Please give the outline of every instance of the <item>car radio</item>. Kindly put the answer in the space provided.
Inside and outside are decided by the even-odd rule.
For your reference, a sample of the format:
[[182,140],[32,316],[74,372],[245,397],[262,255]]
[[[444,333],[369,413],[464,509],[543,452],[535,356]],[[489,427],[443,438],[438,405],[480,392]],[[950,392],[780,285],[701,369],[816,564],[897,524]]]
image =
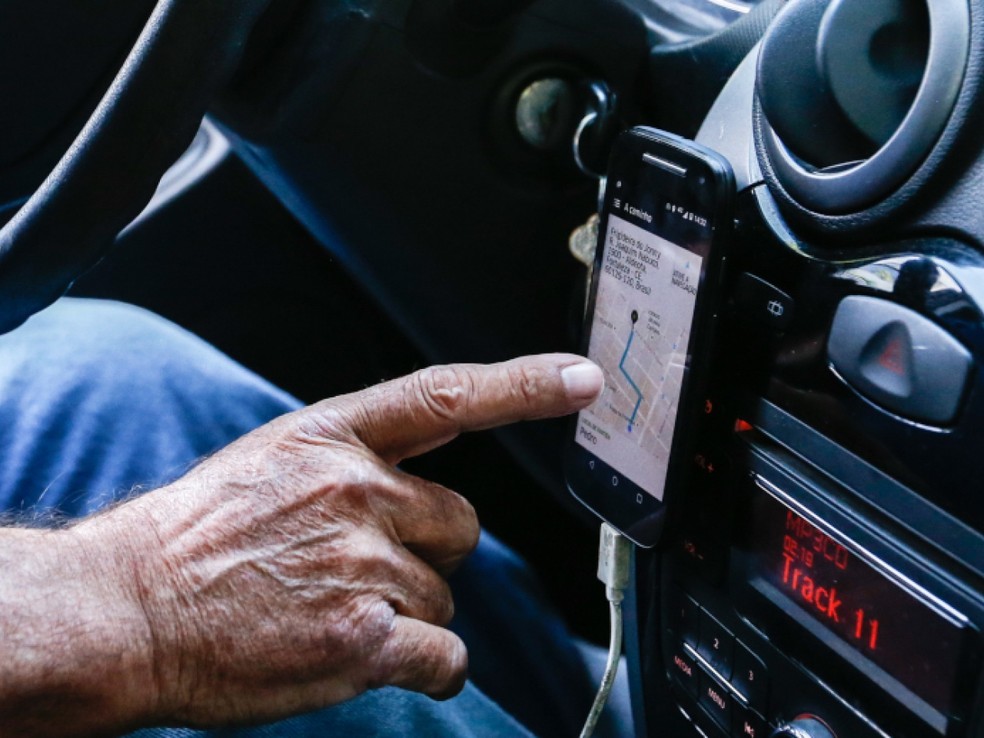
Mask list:
[[[845,502],[850,494],[792,455],[769,434],[797,424],[773,406],[764,405],[759,415],[760,427],[738,420],[733,458],[742,460],[726,491],[707,486],[699,499],[734,518],[709,527],[698,516],[663,565],[664,592],[662,649],[667,674],[682,707],[708,735],[768,736],[781,727],[808,719],[823,727],[788,735],[893,736],[964,735],[972,712],[980,665],[980,626],[984,614],[979,593],[933,565],[912,540],[895,538],[876,516],[858,515]],[[863,474],[865,464],[832,447],[824,449],[823,458]],[[726,493],[734,499],[714,501]]]
[[[981,438],[981,414],[970,410],[981,398],[980,373],[970,367],[958,391],[954,419],[943,428],[913,417],[836,371],[830,342],[844,305],[860,299],[885,302],[894,311],[885,333],[905,330],[909,313],[956,337],[978,365],[984,339],[976,296],[968,289],[984,258],[943,239],[910,245],[911,251],[869,255],[848,263],[791,257],[784,245],[771,246],[764,223],[737,240],[756,245],[739,253],[731,275],[724,341],[719,347],[682,528],[663,556],[637,554],[639,670],[645,675],[640,703],[668,688],[692,725],[706,736],[786,736],[828,738],[971,736],[980,725],[984,550],[974,471],[981,464],[970,443],[961,444],[963,457],[954,459],[954,439]],[[877,336],[861,344],[859,360],[895,376],[911,370],[918,347]],[[914,262],[934,277],[909,282],[903,274]],[[758,208],[755,192],[744,193],[744,208]]]
[[694,727],[707,736],[789,736],[821,738],[980,736],[982,632],[984,628],[984,516],[978,495],[984,444],[984,377],[977,368],[984,359],[982,255],[949,238],[920,239],[859,250],[848,260],[792,247],[762,185],[742,192],[721,332],[681,530],[663,556],[637,555],[637,640],[642,705],[666,688]]

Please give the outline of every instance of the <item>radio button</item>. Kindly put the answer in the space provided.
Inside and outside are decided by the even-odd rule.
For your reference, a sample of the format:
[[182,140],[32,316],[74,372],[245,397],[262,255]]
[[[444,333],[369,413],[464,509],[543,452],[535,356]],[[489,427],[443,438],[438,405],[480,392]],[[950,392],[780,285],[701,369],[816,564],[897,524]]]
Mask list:
[[697,663],[687,648],[681,644],[671,652],[669,660],[669,670],[674,680],[678,684],[691,696],[697,698],[699,689],[699,673]]
[[702,671],[700,675],[698,702],[726,732],[731,729],[733,702],[733,697],[729,690],[720,684],[710,675]]
[[730,679],[733,670],[734,648],[735,642],[733,634],[714,618],[705,611],[701,611],[700,636],[698,646],[698,652],[716,672],[726,679]]
[[767,706],[769,681],[767,671],[763,662],[741,643],[737,643],[735,647],[734,668],[732,679],[732,684],[737,691],[746,698],[750,706],[760,712],[766,712]]
[[675,586],[670,613],[670,629],[685,643],[696,648],[698,643],[700,623],[700,616],[701,610],[698,604],[688,595]]
[[694,531],[687,531],[679,540],[677,549],[681,556],[682,563],[697,576],[712,584],[719,584],[723,579],[726,571],[727,559],[727,551],[724,546],[710,542],[704,534],[699,534]]
[[769,734],[769,729],[765,721],[752,711],[735,704],[733,708],[733,724],[732,733],[735,738],[766,738]]

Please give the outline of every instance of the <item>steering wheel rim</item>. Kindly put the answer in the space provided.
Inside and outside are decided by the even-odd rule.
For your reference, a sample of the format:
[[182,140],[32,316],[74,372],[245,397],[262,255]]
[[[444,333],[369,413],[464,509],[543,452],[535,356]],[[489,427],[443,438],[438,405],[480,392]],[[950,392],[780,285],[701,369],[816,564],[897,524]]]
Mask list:
[[79,276],[99,261],[111,249],[116,237],[149,203],[164,172],[191,143],[212,99],[235,70],[254,26],[271,0],[159,0],[131,52],[85,126],[44,182],[0,231],[0,334],[10,331],[66,293]]

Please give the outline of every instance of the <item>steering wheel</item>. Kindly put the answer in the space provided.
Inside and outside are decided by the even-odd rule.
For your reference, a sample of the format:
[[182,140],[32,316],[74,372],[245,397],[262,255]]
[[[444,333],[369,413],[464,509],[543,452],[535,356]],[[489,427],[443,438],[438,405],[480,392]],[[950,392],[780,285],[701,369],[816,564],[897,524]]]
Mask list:
[[0,333],[7,333],[66,293],[76,279],[109,252],[118,233],[147,206],[163,173],[190,144],[213,97],[236,68],[252,28],[271,0],[159,0],[129,56],[86,125],[45,181],[0,232]]

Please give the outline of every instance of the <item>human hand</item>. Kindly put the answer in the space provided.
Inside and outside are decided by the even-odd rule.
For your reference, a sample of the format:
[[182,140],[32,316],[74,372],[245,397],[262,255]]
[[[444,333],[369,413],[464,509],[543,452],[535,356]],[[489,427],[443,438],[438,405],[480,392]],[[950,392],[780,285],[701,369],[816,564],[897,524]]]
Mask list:
[[332,399],[283,417],[251,433],[209,459],[179,481],[77,527],[77,532],[95,543],[107,537],[124,542],[119,555],[122,579],[130,575],[129,599],[146,614],[149,676],[153,698],[143,708],[151,721],[203,726],[264,721],[344,701],[372,688],[393,684],[441,698],[457,694],[466,679],[467,655],[463,642],[444,627],[454,613],[449,589],[444,578],[477,543],[479,528],[473,508],[460,496],[436,484],[406,474],[393,465],[445,443],[462,432],[573,412],[595,400],[603,384],[600,370],[577,356],[548,354],[491,366],[465,365],[433,368],[354,394]]

